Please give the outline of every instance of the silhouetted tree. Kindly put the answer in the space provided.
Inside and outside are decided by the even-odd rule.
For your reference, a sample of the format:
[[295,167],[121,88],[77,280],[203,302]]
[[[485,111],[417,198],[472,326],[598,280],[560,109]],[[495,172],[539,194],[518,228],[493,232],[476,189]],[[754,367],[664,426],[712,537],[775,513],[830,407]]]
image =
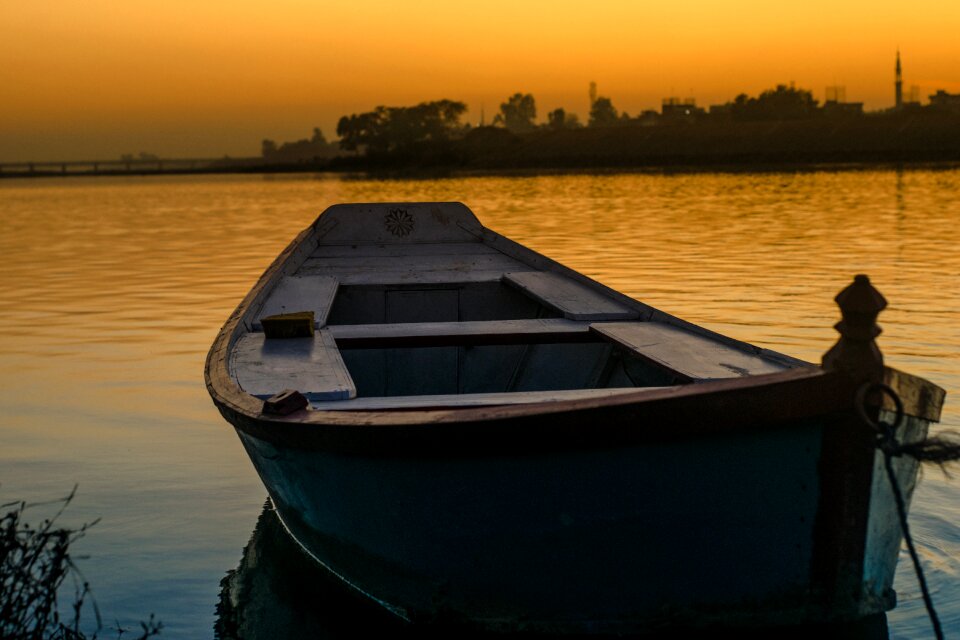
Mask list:
[[388,119],[387,107],[379,106],[374,111],[340,117],[337,127],[337,134],[340,139],[339,144],[342,150],[359,151],[361,147],[376,151],[385,145],[384,134],[385,124]]
[[386,152],[405,149],[428,142],[443,142],[464,131],[459,119],[468,110],[464,102],[445,100],[421,103],[412,107],[390,107],[378,106],[374,111],[342,117],[337,125],[337,133],[340,138],[340,147],[345,150],[355,151],[364,150],[369,153]]
[[811,91],[784,85],[779,85],[774,89],[765,91],[755,98],[750,97],[745,94],[738,95],[730,106],[730,112],[733,118],[740,120],[757,120],[798,119],[810,117],[817,113],[818,101],[814,99]]
[[562,108],[558,108],[548,113],[548,122],[547,127],[558,130],[562,129],[577,128],[581,126],[578,117],[572,113],[568,113]]
[[564,108],[558,108],[548,113],[547,119],[549,127],[555,129],[562,129],[564,126],[566,115]]
[[328,158],[336,154],[336,148],[327,141],[320,128],[314,128],[312,137],[308,139],[303,139],[293,142],[284,143],[279,146],[272,140],[266,139],[262,141],[261,148],[262,157],[268,162],[275,163],[297,163],[317,161],[322,158]]
[[527,131],[533,129],[536,116],[535,98],[530,94],[516,93],[500,105],[500,112],[494,119],[494,124],[499,124],[512,131],[518,132]]
[[593,103],[590,111],[589,126],[594,127],[610,126],[617,123],[619,119],[618,113],[609,97],[598,97]]

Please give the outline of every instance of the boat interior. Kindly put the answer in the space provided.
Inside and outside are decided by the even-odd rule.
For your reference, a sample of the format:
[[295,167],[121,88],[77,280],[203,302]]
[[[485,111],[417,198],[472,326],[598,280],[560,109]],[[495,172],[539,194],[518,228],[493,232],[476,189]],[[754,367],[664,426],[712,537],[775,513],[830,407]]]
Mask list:
[[[312,245],[296,266],[280,273],[247,310],[227,366],[242,390],[263,400],[287,389],[297,389],[317,410],[364,410],[495,405],[546,402],[637,392],[638,388],[652,388],[776,372],[794,365],[776,355],[658,317],[645,306],[613,292],[483,228],[464,206],[466,224],[454,225],[437,223],[437,215],[376,210],[374,220],[404,215],[422,235],[385,233],[356,237],[356,224],[342,225],[308,240]],[[313,336],[269,338],[262,319],[304,312],[313,313]],[[364,217],[353,211],[351,221]]]

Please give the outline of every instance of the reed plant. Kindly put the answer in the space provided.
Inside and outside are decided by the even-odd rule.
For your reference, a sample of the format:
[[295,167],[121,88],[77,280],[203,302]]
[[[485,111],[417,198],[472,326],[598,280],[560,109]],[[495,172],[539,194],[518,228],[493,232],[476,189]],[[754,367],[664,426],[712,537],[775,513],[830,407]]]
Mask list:
[[[92,594],[90,586],[74,562],[70,547],[100,520],[72,528],[59,525],[58,520],[77,493],[75,488],[64,498],[45,503],[12,502],[0,505],[0,640],[95,640],[105,629],[100,611]],[[53,505],[55,514],[34,526],[25,520],[29,509]],[[148,621],[140,623],[140,640],[159,634],[163,624],[151,614]],[[73,584],[73,598],[65,615],[60,609],[60,595],[68,578]],[[115,632],[118,638],[128,631],[117,625],[107,630]],[[88,611],[92,622],[81,625],[81,619]]]

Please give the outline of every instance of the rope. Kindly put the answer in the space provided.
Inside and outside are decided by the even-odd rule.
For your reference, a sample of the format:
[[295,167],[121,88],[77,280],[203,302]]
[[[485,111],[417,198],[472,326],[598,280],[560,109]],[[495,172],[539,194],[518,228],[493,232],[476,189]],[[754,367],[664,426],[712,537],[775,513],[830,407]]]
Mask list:
[[[912,443],[902,444],[896,439],[896,430],[903,423],[905,415],[903,404],[897,393],[887,385],[879,383],[866,383],[857,390],[855,406],[861,420],[877,432],[877,446],[884,455],[884,466],[896,503],[900,526],[908,549],[921,590],[925,606],[937,640],[944,640],[943,632],[908,524],[906,503],[893,467],[893,457],[910,456],[921,462],[934,462],[942,466],[947,462],[960,460],[960,442],[949,438],[935,437]],[[880,391],[893,400],[895,407],[895,416],[893,424],[871,419],[866,410],[866,395]]]

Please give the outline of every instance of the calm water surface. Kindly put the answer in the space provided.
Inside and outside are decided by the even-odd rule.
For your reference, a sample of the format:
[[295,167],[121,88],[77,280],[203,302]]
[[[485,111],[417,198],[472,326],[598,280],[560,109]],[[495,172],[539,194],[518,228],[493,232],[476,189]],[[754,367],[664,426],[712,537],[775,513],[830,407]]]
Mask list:
[[[726,334],[815,362],[834,341],[837,313],[832,298],[854,273],[866,272],[890,302],[880,343],[889,364],[936,381],[949,392],[942,428],[960,428],[960,171],[859,172],[742,175],[624,175],[468,178],[407,181],[350,180],[325,176],[35,180],[0,182],[2,273],[0,292],[0,501],[50,499],[79,484],[79,494],[64,520],[70,524],[103,518],[76,550],[90,557],[79,562],[107,618],[133,623],[154,611],[166,624],[165,637],[211,637],[221,577],[236,566],[260,514],[266,494],[232,430],[215,411],[202,383],[203,358],[221,324],[277,253],[327,206],[342,201],[463,200],[488,226],[647,303]],[[910,518],[946,629],[960,635],[960,478],[950,480],[935,468],[926,470]],[[901,604],[888,616],[892,638],[929,637],[928,626],[907,558],[902,556],[896,584]]]

